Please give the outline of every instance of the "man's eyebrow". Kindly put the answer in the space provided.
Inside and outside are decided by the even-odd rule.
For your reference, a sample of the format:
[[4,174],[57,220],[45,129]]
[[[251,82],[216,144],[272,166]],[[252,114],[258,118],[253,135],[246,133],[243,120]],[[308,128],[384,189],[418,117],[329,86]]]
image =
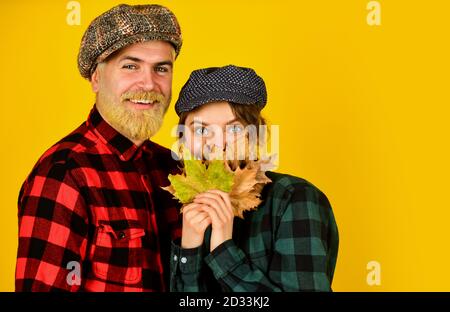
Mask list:
[[119,62],[126,60],[134,61],[135,62],[139,63],[143,62],[143,60],[139,58],[127,55],[124,56],[119,59]]
[[156,63],[155,66],[163,66],[167,65],[171,67],[173,67],[173,62],[168,60],[166,61],[164,61]]
[[[140,58],[128,55],[125,55],[119,59],[119,62],[121,62],[125,60],[134,61],[132,62],[141,63],[145,61],[141,59]],[[171,67],[173,67],[173,62],[169,60],[165,61],[162,61],[155,64],[155,66],[163,66],[167,65]]]

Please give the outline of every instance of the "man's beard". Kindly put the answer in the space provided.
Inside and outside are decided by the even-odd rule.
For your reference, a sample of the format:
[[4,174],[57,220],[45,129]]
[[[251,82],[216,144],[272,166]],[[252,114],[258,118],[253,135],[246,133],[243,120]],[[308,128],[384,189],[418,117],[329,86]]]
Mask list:
[[[133,92],[127,92],[122,95],[119,103],[116,103],[113,98],[101,92],[98,93],[96,105],[103,118],[114,128],[123,135],[132,140],[145,140],[150,138],[155,135],[162,125],[163,119],[170,102],[170,96],[167,100],[162,94],[155,92],[150,92],[137,91]],[[139,110],[131,108],[125,101],[130,99],[137,100],[143,100],[156,101],[151,108]]]

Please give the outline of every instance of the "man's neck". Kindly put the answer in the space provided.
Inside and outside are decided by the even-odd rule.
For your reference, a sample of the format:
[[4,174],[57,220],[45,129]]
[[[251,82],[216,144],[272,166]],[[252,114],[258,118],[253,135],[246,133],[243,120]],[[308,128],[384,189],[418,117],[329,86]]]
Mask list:
[[145,140],[136,140],[128,138],[130,140],[137,146],[140,147],[138,146],[142,145]]

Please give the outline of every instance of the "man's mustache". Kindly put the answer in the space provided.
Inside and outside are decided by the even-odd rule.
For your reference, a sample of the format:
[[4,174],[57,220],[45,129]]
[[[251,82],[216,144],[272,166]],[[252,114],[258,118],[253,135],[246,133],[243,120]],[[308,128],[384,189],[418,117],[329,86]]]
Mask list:
[[160,93],[152,91],[129,91],[124,93],[121,97],[121,101],[131,100],[140,101],[150,101],[154,102],[163,103],[165,102],[165,97]]

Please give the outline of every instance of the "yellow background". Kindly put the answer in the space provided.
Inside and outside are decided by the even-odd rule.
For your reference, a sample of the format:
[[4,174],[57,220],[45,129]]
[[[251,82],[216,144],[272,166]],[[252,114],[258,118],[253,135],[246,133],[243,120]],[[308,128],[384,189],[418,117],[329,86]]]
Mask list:
[[[252,67],[266,80],[270,101],[264,113],[271,123],[280,125],[280,171],[306,178],[320,188],[331,200],[340,231],[340,249],[333,287],[335,291],[449,291],[450,270],[448,182],[449,172],[449,85],[450,61],[449,36],[450,2],[446,0],[414,1],[401,0],[381,1],[381,26],[368,26],[366,0],[324,1],[265,0],[239,1],[174,0],[157,2],[173,9],[182,27],[184,44],[176,64],[173,88],[174,100],[191,71],[201,67],[233,64]],[[70,26],[66,23],[67,1],[3,1],[0,6],[1,122],[0,197],[2,201],[0,216],[0,291],[14,290],[14,274],[17,243],[17,196],[22,183],[41,153],[84,121],[95,100],[89,84],[78,75],[76,60],[81,36],[92,19],[120,2],[116,1],[81,1],[81,26]],[[172,106],[155,141],[167,146],[172,145],[170,130],[177,120]],[[369,286],[366,281],[368,261],[377,260],[381,266],[381,286]]]

